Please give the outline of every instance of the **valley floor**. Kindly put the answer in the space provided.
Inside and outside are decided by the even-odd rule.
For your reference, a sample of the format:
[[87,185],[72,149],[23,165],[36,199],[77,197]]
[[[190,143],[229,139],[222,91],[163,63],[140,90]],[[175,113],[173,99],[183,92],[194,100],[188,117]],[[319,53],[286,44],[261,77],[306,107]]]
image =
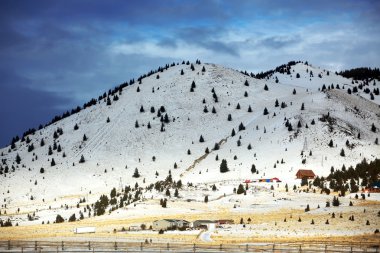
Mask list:
[[[123,208],[102,216],[87,218],[81,221],[56,224],[35,225],[37,224],[0,228],[0,240],[40,240],[93,241],[125,241],[163,243],[204,243],[219,244],[265,242],[272,242],[335,241],[362,242],[369,241],[378,243],[380,239],[379,233],[374,235],[375,230],[380,228],[380,193],[373,193],[365,199],[355,199],[353,193],[339,199],[342,205],[326,207],[326,201],[331,201],[334,196],[317,193],[295,192],[286,192],[281,190],[271,191],[267,188],[267,191],[248,191],[246,196],[234,194],[212,198],[208,203],[194,200],[190,201],[182,199],[168,201],[168,208],[162,208],[157,200],[151,199]],[[148,229],[152,224],[154,220],[165,219],[203,220],[234,219],[234,224],[220,226],[202,236],[205,230],[166,231],[163,235],[151,230],[129,231],[129,227],[139,227],[144,223]],[[92,226],[96,227],[96,234],[74,234],[74,228]],[[305,212],[307,203],[310,207],[310,212]],[[354,217],[353,221],[348,218]],[[352,202],[353,206],[348,205]]]

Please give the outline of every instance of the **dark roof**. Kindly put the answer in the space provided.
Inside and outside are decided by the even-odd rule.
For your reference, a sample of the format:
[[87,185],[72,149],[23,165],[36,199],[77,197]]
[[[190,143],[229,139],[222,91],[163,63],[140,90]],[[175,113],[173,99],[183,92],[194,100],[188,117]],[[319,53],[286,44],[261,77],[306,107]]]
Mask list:
[[216,223],[216,221],[212,220],[197,220],[193,222],[206,223]]
[[299,174],[299,172],[302,176],[313,177],[315,176],[314,172],[311,170],[307,170],[301,169],[295,174]]

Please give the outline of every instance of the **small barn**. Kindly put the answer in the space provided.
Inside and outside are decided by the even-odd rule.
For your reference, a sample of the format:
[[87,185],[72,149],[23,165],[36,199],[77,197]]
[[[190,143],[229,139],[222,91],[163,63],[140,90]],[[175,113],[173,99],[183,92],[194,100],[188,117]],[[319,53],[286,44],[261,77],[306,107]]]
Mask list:
[[152,226],[152,230],[156,231],[159,230],[173,230],[179,228],[185,228],[189,226],[189,222],[184,220],[170,219],[165,219],[161,220],[157,220],[153,222]]
[[296,178],[299,179],[307,178],[308,179],[314,179],[316,176],[312,170],[300,169],[299,169],[296,174]]

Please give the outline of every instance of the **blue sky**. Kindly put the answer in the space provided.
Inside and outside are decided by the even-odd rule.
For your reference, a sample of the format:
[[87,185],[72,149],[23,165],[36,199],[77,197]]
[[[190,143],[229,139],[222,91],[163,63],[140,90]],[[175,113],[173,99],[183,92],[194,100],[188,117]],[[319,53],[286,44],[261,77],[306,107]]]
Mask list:
[[0,8],[0,146],[7,144],[14,135],[23,133],[26,129],[47,123],[54,116],[83,103],[120,83],[140,75],[167,63],[184,59],[194,61],[211,62],[254,72],[267,70],[291,60],[306,60],[313,64],[333,70],[338,70],[361,66],[380,67],[380,1],[296,1],[236,0],[226,1],[218,0],[166,1],[146,0],[131,1],[113,0],[108,1],[92,0],[49,0],[25,1],[1,0]]

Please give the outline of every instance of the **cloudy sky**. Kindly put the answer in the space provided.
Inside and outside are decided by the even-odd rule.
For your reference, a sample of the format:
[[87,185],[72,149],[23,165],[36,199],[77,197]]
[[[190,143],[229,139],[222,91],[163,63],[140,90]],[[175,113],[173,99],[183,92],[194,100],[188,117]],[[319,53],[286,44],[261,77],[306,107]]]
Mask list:
[[86,0],[46,0],[26,1],[1,0],[0,8],[0,146],[7,145],[12,137],[28,129],[50,121],[52,117],[103,93],[114,86],[167,63],[184,59],[194,61],[211,62],[254,72],[267,70],[291,60],[307,60],[312,64],[335,70],[363,66],[380,67],[380,1],[348,1],[300,1],[234,0],[229,1],[217,0],[160,1]]

